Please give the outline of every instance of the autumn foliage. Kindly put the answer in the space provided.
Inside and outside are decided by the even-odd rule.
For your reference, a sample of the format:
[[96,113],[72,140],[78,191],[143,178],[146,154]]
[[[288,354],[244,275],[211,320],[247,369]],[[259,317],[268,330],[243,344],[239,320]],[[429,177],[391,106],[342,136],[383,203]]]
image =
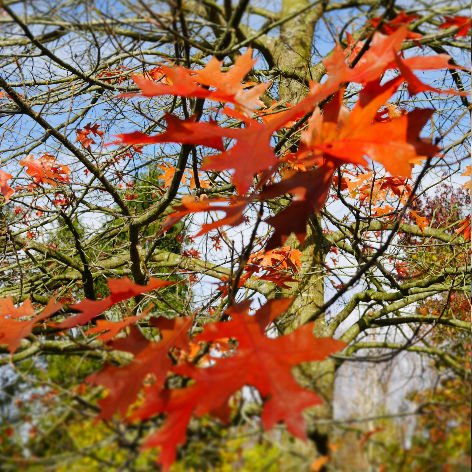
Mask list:
[[[104,346],[105,352],[121,351],[129,355],[124,365],[111,358],[103,367],[86,378],[86,387],[103,386],[96,421],[119,417],[127,423],[142,422],[163,415],[163,425],[147,436],[142,448],[159,447],[158,463],[167,471],[177,458],[177,448],[185,443],[190,420],[210,414],[227,424],[235,410],[236,394],[247,385],[256,388],[263,402],[260,422],[266,431],[283,422],[292,435],[306,440],[305,409],[323,403],[318,393],[298,385],[293,369],[303,363],[324,360],[347,347],[343,341],[313,335],[314,321],[287,332],[279,332],[276,322],[289,308],[294,299],[285,297],[269,300],[256,310],[249,300],[236,300],[235,293],[250,280],[266,281],[286,290],[302,268],[301,252],[286,243],[293,233],[301,244],[305,241],[309,218],[322,211],[333,187],[369,203],[369,216],[384,217],[387,223],[396,210],[385,202],[389,195],[406,204],[413,190],[408,180],[415,165],[431,161],[442,149],[422,132],[436,110],[429,108],[400,109],[395,104],[395,96],[404,85],[411,97],[422,92],[465,95],[458,90],[440,90],[421,81],[415,71],[457,70],[447,54],[407,57],[401,52],[404,41],[418,41],[423,36],[408,29],[420,16],[402,13],[390,21],[370,20],[375,31],[367,43],[360,41],[345,49],[339,43],[324,61],[327,77],[322,83],[311,83],[307,96],[294,105],[265,107],[260,99],[271,83],[248,82],[246,78],[256,62],[250,47],[224,72],[221,61],[214,57],[202,68],[195,69],[163,64],[151,72],[129,76],[140,91],[118,95],[129,100],[166,96],[223,104],[208,121],[195,107],[193,115],[182,118],[172,113],[165,114],[166,131],[152,134],[138,130],[107,137],[96,122],[76,130],[76,144],[87,154],[95,145],[120,146],[136,150],[136,146],[171,143],[212,149],[197,172],[227,172],[236,193],[230,196],[207,196],[208,182],[199,183],[199,195],[185,195],[160,224],[158,234],[162,236],[190,214],[212,215],[214,220],[201,224],[195,237],[244,223],[250,210],[273,229],[261,250],[247,256],[236,281],[221,279],[220,290],[229,297],[217,317],[198,327],[192,316],[171,319],[154,315],[145,294],[152,295],[179,284],[184,280],[107,278],[108,295],[71,304],[52,298],[42,311],[29,299],[18,305],[10,298],[0,299],[0,341],[13,355],[32,334],[51,333],[56,336],[71,336],[75,329]],[[69,182],[71,169],[47,152],[36,159],[31,153],[18,162],[36,186],[45,185],[60,193],[61,186]],[[456,38],[467,34],[471,19],[448,16],[439,28],[454,28]],[[289,204],[275,215],[262,217],[262,205],[288,195]],[[15,194],[9,169],[0,170],[0,188],[5,201]],[[185,173],[165,163],[165,187],[179,186]],[[301,129],[296,145],[281,156],[274,137],[288,138]],[[431,223],[414,207],[404,214],[424,233]],[[361,89],[354,104],[348,107],[344,97],[347,84],[354,83]],[[98,79],[107,84],[121,83],[122,69],[112,69]],[[121,303],[129,314],[113,322],[103,315]],[[455,227],[455,234],[470,240],[470,216]],[[372,182],[371,162],[379,164],[390,174]],[[189,188],[193,190],[198,174],[190,176]],[[344,164],[350,164],[352,171],[337,173]],[[198,259],[198,252],[183,254]]]

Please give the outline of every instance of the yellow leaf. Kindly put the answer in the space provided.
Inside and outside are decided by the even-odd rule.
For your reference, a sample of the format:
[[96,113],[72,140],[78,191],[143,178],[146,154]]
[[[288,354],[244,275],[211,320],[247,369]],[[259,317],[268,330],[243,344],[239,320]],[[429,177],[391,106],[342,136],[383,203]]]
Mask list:
[[311,464],[310,471],[311,472],[319,472],[323,466],[325,464],[329,461],[329,457],[327,456],[322,456],[318,458]]

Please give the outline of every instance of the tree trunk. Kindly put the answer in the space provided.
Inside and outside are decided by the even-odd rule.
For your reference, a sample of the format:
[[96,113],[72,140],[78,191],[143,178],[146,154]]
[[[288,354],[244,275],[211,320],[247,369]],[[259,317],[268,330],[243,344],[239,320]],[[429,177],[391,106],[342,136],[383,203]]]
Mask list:
[[[302,265],[296,282],[288,284],[291,288],[282,290],[281,297],[294,297],[294,302],[286,314],[286,332],[290,332],[303,325],[324,302],[324,259],[329,248],[323,235],[319,218],[313,215],[309,220],[305,242],[301,246],[295,237],[290,237],[286,244],[303,252],[301,257]],[[333,411],[335,360],[328,359],[327,361],[307,363],[299,367],[295,372],[297,379],[302,386],[315,390],[323,400],[322,404],[309,410],[308,415],[308,433],[310,438],[315,444],[318,451],[321,455],[329,455],[328,449],[330,428],[326,425],[316,425],[315,421],[321,419],[332,419]],[[313,333],[315,337],[325,337],[329,336],[324,313],[315,321]]]
[[[300,101],[308,93],[308,80],[320,80],[310,67],[315,25],[323,13],[326,3],[322,2],[318,7],[306,11],[283,25],[281,29],[280,40],[274,53],[276,64],[282,75],[279,86],[279,99],[294,104]],[[291,287],[282,291],[282,297],[296,297],[286,317],[286,331],[291,331],[307,322],[314,311],[324,303],[324,260],[328,250],[319,220],[314,214],[309,220],[306,239],[302,246],[293,235],[287,240],[287,244],[302,251],[302,266],[296,283],[290,283]],[[321,455],[329,455],[329,429],[326,425],[322,426],[316,425],[314,420],[332,418],[333,407],[335,365],[333,359],[322,362],[308,363],[300,367],[297,372],[297,378],[303,386],[316,390],[323,399],[323,404],[311,409],[308,416],[308,433]],[[282,0],[282,18],[300,10],[310,4],[309,0]],[[325,315],[323,313],[315,323],[314,332],[315,337],[328,337]]]

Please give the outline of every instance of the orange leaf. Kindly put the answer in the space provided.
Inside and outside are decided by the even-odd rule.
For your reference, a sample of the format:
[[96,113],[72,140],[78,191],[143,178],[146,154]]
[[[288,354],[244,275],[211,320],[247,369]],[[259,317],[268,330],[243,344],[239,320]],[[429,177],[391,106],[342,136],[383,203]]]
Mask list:
[[381,217],[387,214],[390,214],[396,210],[391,206],[389,205],[384,205],[383,207],[379,207],[373,208],[371,212],[372,214],[373,215]]
[[56,302],[55,298],[50,299],[47,305],[39,315],[34,316],[34,309],[29,298],[26,300],[21,307],[14,307],[12,297],[0,299],[0,344],[7,344],[9,350],[12,354],[17,350],[21,343],[22,339],[30,335],[35,324],[47,318],[62,308],[62,304]]
[[456,234],[463,234],[465,240],[470,240],[471,238],[471,219],[470,214],[468,217],[458,223],[462,225],[457,229],[455,231]]
[[14,190],[9,186],[8,182],[12,177],[12,175],[0,169],[0,190],[6,201],[8,201],[13,193],[14,193]]
[[[435,93],[468,96],[470,92],[464,91],[457,91],[453,89],[440,90],[430,86],[422,82],[418,78],[413,72],[409,64],[416,64],[412,61],[404,60],[399,56],[395,56],[395,60],[401,74],[408,84],[408,91],[411,97],[421,92],[429,91]],[[429,62],[430,66],[428,69],[450,68],[452,67],[448,64],[450,57],[446,55],[437,55],[434,62],[429,60],[423,61],[423,65]],[[437,64],[439,67],[433,67],[433,64]]]
[[[463,183],[463,188],[467,190],[470,195],[471,191],[471,179],[469,179],[464,185]],[[466,166],[466,170],[465,172],[460,175],[462,176],[471,176],[471,166]]]
[[76,138],[76,142],[80,142],[84,148],[89,149],[91,144],[95,144],[95,142],[90,135],[94,136],[103,137],[103,131],[99,130],[99,126],[96,122],[92,127],[91,123],[88,123],[83,130],[79,128],[76,132],[77,136]]
[[[398,67],[397,62],[403,41],[408,38],[411,33],[408,30],[407,24],[399,27],[391,34],[385,35],[378,32],[374,34],[370,47],[353,68],[349,68],[345,63],[345,53],[339,44],[335,47],[330,57],[323,61],[326,67],[330,79],[340,84],[344,82],[355,82],[365,84],[378,80],[381,75],[388,69],[394,69]],[[445,68],[458,68],[448,63],[450,57],[444,54],[440,54],[433,56],[417,56],[404,59],[403,62],[408,68],[416,70],[431,70]],[[351,54],[351,61],[353,58]]]
[[335,79],[338,84],[346,82],[368,83],[379,78],[388,68],[392,68],[396,55],[400,49],[402,44],[408,33],[408,27],[402,26],[392,34],[388,36],[382,34],[378,32],[374,34],[371,44],[369,48],[359,61],[354,68],[349,68],[345,63],[345,53],[339,44],[335,47],[331,56],[323,61],[331,79]]
[[404,115],[386,122],[375,122],[374,120],[380,107],[395,93],[402,81],[400,76],[381,86],[378,81],[369,83],[360,93],[358,101],[351,113],[334,100],[330,106],[334,108],[323,116],[317,108],[313,114],[307,130],[303,132],[301,138],[303,146],[302,150],[307,154],[311,151],[314,158],[323,156],[344,162],[363,165],[367,164],[364,156],[381,163],[392,175],[410,176],[411,170],[410,161],[421,155],[432,155],[437,153],[438,148],[426,140],[422,140],[418,135],[433,111],[428,109],[416,109]]
[[159,175],[159,179],[164,181],[164,186],[169,187],[173,179],[173,177],[175,173],[175,168],[170,166],[171,167],[169,167],[162,165],[157,165],[157,167],[164,171],[163,172],[163,173]]
[[[222,73],[220,69],[222,63],[215,58],[211,59],[203,70],[193,71],[180,67],[173,67],[161,66],[162,71],[166,76],[171,85],[156,83],[148,79],[137,76],[131,76],[135,83],[143,91],[141,95],[149,97],[165,95],[173,95],[185,97],[204,98],[215,101],[234,104],[246,116],[250,116],[259,101],[259,96],[263,94],[270,84],[258,84],[246,92],[241,82],[257,61],[251,59],[253,50],[249,47],[245,54],[237,58],[233,67],[229,71]],[[136,94],[124,94],[121,96],[132,96]],[[207,89],[214,86],[215,90]]]
[[324,465],[329,461],[329,457],[327,456],[322,456],[318,458],[311,464],[310,468],[310,472],[319,472]]
[[38,159],[36,161],[32,154],[20,161],[20,165],[27,167],[27,174],[33,177],[35,183],[48,183],[55,187],[57,182],[64,183],[69,181],[70,170],[68,166],[57,164],[56,159],[51,155],[46,153]]
[[417,225],[418,225],[422,232],[423,233],[424,233],[424,229],[429,226],[429,222],[428,222],[427,218],[420,216],[416,211],[410,210],[409,212],[410,216],[414,217],[415,220]]

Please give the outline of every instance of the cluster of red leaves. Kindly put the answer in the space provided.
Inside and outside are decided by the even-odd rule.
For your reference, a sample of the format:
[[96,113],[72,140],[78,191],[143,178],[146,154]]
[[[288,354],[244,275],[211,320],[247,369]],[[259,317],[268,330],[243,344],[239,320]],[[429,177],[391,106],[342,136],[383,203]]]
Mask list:
[[[382,21],[380,17],[376,17],[371,20],[370,23],[374,28],[378,28],[379,31],[387,35],[392,34],[396,31],[403,26],[408,25],[414,21],[420,18],[420,16],[415,14],[411,15],[407,15],[403,10],[393,19],[389,21]],[[417,39],[422,38],[422,34],[408,31],[406,38],[409,39]]]
[[240,278],[243,283],[256,274],[258,279],[272,282],[282,288],[288,288],[286,283],[295,281],[292,276],[300,271],[302,263],[300,259],[302,255],[301,251],[287,246],[266,251],[262,250],[251,255],[245,268],[245,274]]
[[187,257],[193,258],[197,258],[197,259],[201,257],[201,253],[193,248],[190,248],[190,249],[182,251],[182,256]]
[[99,130],[99,126],[96,122],[93,126],[90,122],[82,129],[76,129],[77,138],[76,136],[76,142],[80,142],[83,147],[90,150],[90,145],[95,143],[93,136],[101,138],[103,135],[103,131]]
[[[401,177],[384,176],[377,179],[373,172],[361,173],[355,174],[345,169],[340,181],[336,175],[333,180],[336,188],[339,184],[341,192],[347,190],[349,197],[358,200],[360,204],[364,206],[365,210],[370,211],[371,216],[380,217],[390,217],[394,215],[395,208],[388,204],[388,195],[393,194],[399,203],[406,203],[411,193],[412,189],[411,185],[407,183],[408,179]],[[354,178],[346,176],[351,174]]]
[[448,16],[444,16],[445,22],[438,27],[441,29],[447,29],[453,27],[459,28],[454,37],[457,38],[463,36],[467,36],[471,28],[471,17],[458,16],[452,17]]
[[[159,176],[159,180],[163,180],[165,187],[169,187],[173,179],[175,172],[175,168],[168,164],[158,164],[157,167],[163,171]],[[187,170],[183,173],[181,182],[186,182],[186,184],[190,189],[194,189],[196,186],[196,180],[194,175],[192,171]],[[202,179],[202,173],[198,173],[200,188],[209,188],[210,186],[209,181]]]
[[[182,202],[163,224],[163,232],[189,213],[223,211],[226,215],[223,219],[202,226],[201,234],[224,225],[236,225],[244,221],[243,212],[251,201],[273,199],[285,194],[293,194],[292,203],[279,214],[266,220],[275,230],[265,249],[280,247],[293,231],[302,242],[305,236],[306,221],[311,213],[319,211],[325,203],[335,170],[345,163],[367,166],[366,157],[380,163],[394,176],[409,177],[413,166],[420,158],[436,154],[439,149],[428,140],[419,137],[421,131],[434,111],[429,109],[415,109],[409,112],[398,110],[387,102],[406,80],[410,95],[426,91],[445,93],[460,93],[452,90],[440,91],[420,81],[412,70],[431,70],[450,67],[448,55],[424,56],[403,58],[400,52],[403,41],[412,37],[407,25],[416,18],[400,14],[396,19],[381,26],[389,36],[376,32],[369,48],[353,68],[345,62],[345,52],[338,44],[325,62],[329,79],[323,84],[312,84],[308,96],[297,104],[284,111],[270,115],[272,119],[260,121],[250,116],[257,98],[269,84],[254,87],[246,92],[240,82],[253,65],[250,49],[238,59],[231,70],[224,73],[219,70],[221,63],[214,59],[201,71],[192,71],[179,67],[161,67],[167,83],[156,83],[147,78],[135,77],[135,81],[146,97],[168,94],[197,98],[206,98],[236,105],[236,109],[223,109],[226,114],[243,122],[245,126],[239,129],[219,127],[215,122],[197,123],[194,118],[182,120],[166,115],[168,126],[165,133],[149,137],[138,132],[118,135],[121,144],[138,144],[174,142],[208,146],[221,150],[223,138],[235,140],[233,146],[217,155],[207,156],[201,169],[217,171],[233,170],[232,179],[239,195],[233,198],[196,201],[186,196]],[[306,113],[312,113],[307,128],[302,131],[299,151],[290,155],[290,171],[283,170],[288,160],[277,158],[272,146],[272,136],[278,130],[291,124]],[[343,104],[343,83],[354,82],[365,85],[354,108],[350,112]],[[380,80],[388,69],[398,69],[401,74],[381,85]],[[259,183],[252,194],[247,195],[255,175],[260,175]],[[315,104],[330,99],[320,110]]]
[[70,170],[68,166],[60,164],[58,164],[55,157],[45,152],[40,158],[35,160],[32,154],[29,155],[19,162],[21,165],[27,167],[26,173],[32,177],[36,184],[47,183],[55,187],[57,183],[64,183],[69,182],[69,178]]
[[[121,279],[109,279],[107,284],[111,294],[103,300],[90,300],[86,299],[77,304],[70,305],[69,308],[80,313],[71,317],[60,323],[48,322],[49,326],[62,329],[72,328],[83,325],[95,318],[114,305],[130,298],[176,283],[151,278],[147,286],[135,285],[128,277]],[[61,310],[63,305],[52,298],[44,309],[39,315],[35,315],[35,311],[29,298],[19,307],[14,306],[12,297],[0,299],[0,344],[7,344],[11,353],[15,352],[21,344],[21,340],[31,334],[33,327],[40,325],[42,321]],[[90,330],[89,334],[103,332],[98,338],[107,341],[131,324],[136,322],[147,314],[146,310],[142,315],[127,318],[115,323],[104,320],[98,320],[96,327]]]
[[[302,362],[321,360],[344,347],[344,343],[330,339],[313,338],[313,323],[308,324],[287,335],[276,338],[267,337],[265,332],[269,325],[289,307],[293,299],[270,300],[252,316],[249,315],[250,301],[232,306],[224,315],[231,321],[210,323],[205,326],[203,332],[191,339],[189,332],[193,323],[193,317],[179,318],[171,320],[162,317],[149,319],[149,324],[159,331],[160,341],[148,340],[134,324],[148,315],[150,307],[139,315],[131,316],[117,322],[98,319],[95,326],[87,331],[88,335],[99,334],[98,338],[110,348],[132,353],[134,359],[126,366],[106,365],[103,370],[88,377],[86,382],[105,387],[108,393],[99,403],[101,412],[98,418],[109,419],[117,412],[124,418],[129,409],[139,398],[139,393],[143,389],[143,398],[126,420],[144,419],[162,413],[167,414],[164,425],[147,439],[144,447],[162,446],[159,461],[166,471],[175,460],[177,446],[185,442],[187,426],[193,414],[198,417],[210,413],[227,423],[231,414],[230,399],[245,385],[256,387],[264,401],[262,420],[265,428],[269,429],[281,421],[285,422],[289,431],[300,438],[306,438],[302,413],[305,408],[322,402],[314,392],[299,387],[291,372],[292,367]],[[103,300],[85,300],[69,307],[81,312],[58,324],[49,321],[49,326],[60,328],[72,328],[86,323],[114,305],[130,298],[174,283],[152,278],[147,286],[136,285],[127,278],[107,281],[111,294]],[[12,353],[18,348],[23,338],[30,335],[33,328],[63,307],[53,299],[41,313],[35,316],[31,302],[27,300],[20,308],[15,307],[11,298],[0,300],[0,342],[7,345]],[[182,388],[170,389],[165,385],[168,374],[176,374],[188,379]],[[202,357],[197,365],[191,363],[198,351],[209,348],[210,356]],[[299,266],[297,254],[284,263],[288,266]],[[225,356],[211,357],[211,352],[220,347]],[[127,327],[130,331],[127,336],[113,339]]]
[[120,84],[129,78],[124,73],[129,69],[124,66],[119,66],[112,69],[106,69],[97,74],[97,78],[106,83],[111,84],[109,83]]
[[[20,161],[20,165],[21,165],[27,168],[26,173],[33,178],[35,184],[49,184],[55,187],[59,183],[61,184],[69,182],[70,170],[68,166],[57,163],[56,158],[48,153],[44,153],[39,159],[34,159],[34,155],[30,154]],[[12,175],[0,169],[0,191],[7,202],[9,200],[14,191],[7,182],[12,179]],[[21,189],[20,186],[17,191]]]

